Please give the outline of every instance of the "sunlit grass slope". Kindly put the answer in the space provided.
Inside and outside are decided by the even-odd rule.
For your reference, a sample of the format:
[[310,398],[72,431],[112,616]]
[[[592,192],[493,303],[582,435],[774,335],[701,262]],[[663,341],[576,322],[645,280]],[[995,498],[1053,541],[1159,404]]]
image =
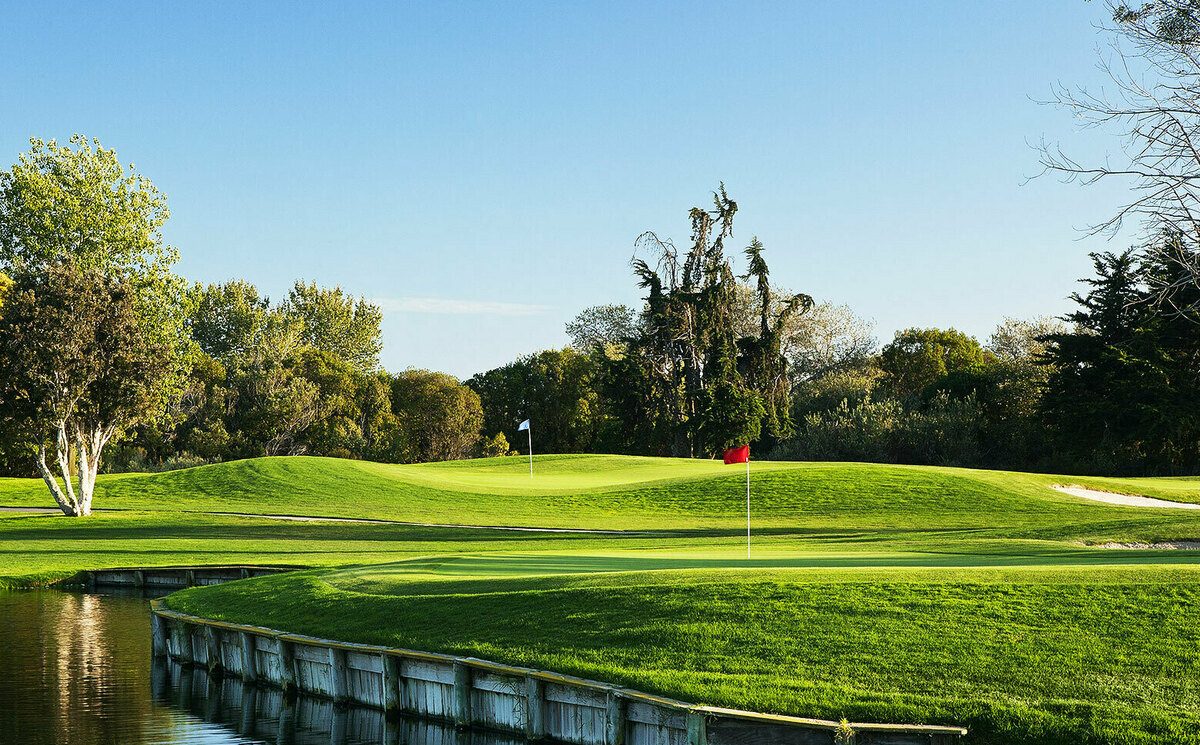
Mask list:
[[[98,508],[179,511],[213,511],[374,518],[416,522],[609,529],[731,528],[744,521],[744,470],[715,461],[617,456],[544,456],[537,459],[532,480],[525,460],[511,458],[414,465],[396,465],[307,457],[253,459],[153,475],[103,476],[97,488]],[[1146,514],[1103,507],[1049,490],[1052,483],[1089,483],[1105,489],[1200,502],[1200,479],[1094,479],[966,469],[869,464],[760,462],[752,464],[753,510],[761,526],[853,526],[857,528],[988,527],[1088,522],[1103,514],[1107,520]],[[40,480],[1,479],[0,506],[45,505],[50,501]]]

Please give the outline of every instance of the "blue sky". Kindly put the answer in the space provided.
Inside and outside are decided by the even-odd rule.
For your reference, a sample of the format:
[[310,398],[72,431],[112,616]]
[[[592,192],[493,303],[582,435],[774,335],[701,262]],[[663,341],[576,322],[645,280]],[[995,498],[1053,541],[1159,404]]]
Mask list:
[[1048,177],[1025,182],[1040,169],[1029,143],[1047,137],[1082,157],[1102,157],[1121,145],[1110,133],[1081,130],[1066,111],[1038,104],[1057,82],[1099,87],[1104,81],[1096,66],[1102,3],[1064,2],[697,3],[6,3],[0,6],[0,168],[13,162],[32,136],[65,140],[74,131],[97,137],[166,192],[173,213],[164,235],[183,252],[179,272],[199,282],[245,277],[276,298],[297,278],[338,285],[385,307],[385,367],[429,367],[465,377],[536,350],[565,344],[563,324],[588,305],[639,299],[628,265],[636,236],[646,229],[687,240],[686,212],[722,180],[741,207],[735,225],[738,244],[757,234],[766,246],[774,283],[852,308],[874,322],[881,341],[907,326],[953,326],[984,338],[1001,318],[1065,313],[1075,280],[1091,271],[1086,252],[1125,245],[1081,237],[1080,228],[1109,216],[1127,194],[1118,185],[1080,189]]

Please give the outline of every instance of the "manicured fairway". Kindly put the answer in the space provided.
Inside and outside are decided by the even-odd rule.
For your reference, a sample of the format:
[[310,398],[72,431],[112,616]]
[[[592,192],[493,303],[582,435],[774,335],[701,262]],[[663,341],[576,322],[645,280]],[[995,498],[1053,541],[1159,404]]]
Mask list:
[[[0,513],[0,585],[34,584],[100,566],[245,563],[303,565],[317,570],[176,593],[168,602],[187,612],[332,637],[459,653],[571,672],[706,703],[840,719],[966,724],[973,743],[1123,743],[1200,742],[1200,552],[1097,549],[1088,544],[1199,539],[1200,516],[1190,511],[1117,507],[1071,497],[1048,488],[1063,483],[1200,503],[1200,479],[1094,479],[958,469],[827,463],[753,463],[754,556],[745,558],[744,470],[715,462],[607,456],[546,456],[531,482],[525,460],[508,459],[400,466],[311,458],[258,459],[165,474],[104,477],[96,507],[119,509],[84,520]],[[257,517],[213,516],[209,512],[357,517],[429,523],[620,529],[621,535],[557,534],[376,524],[279,522]],[[40,481],[0,480],[0,506],[47,505]]]
[[[511,458],[414,465],[396,465],[307,457],[254,459],[154,475],[102,476],[97,488],[99,508],[159,511],[212,511],[375,518],[417,522],[624,529],[734,528],[744,523],[744,470],[715,461],[609,456],[544,456],[536,460],[536,478],[530,479],[525,461]],[[1146,518],[1137,512],[1097,513],[1094,504],[1048,489],[1051,484],[1068,482],[1180,501],[1200,501],[1200,479],[1098,479],[965,469],[868,464],[763,462],[751,464],[755,515],[761,526],[955,527],[1036,526],[1094,521],[1098,515]],[[53,506],[40,479],[0,479],[0,506]]]

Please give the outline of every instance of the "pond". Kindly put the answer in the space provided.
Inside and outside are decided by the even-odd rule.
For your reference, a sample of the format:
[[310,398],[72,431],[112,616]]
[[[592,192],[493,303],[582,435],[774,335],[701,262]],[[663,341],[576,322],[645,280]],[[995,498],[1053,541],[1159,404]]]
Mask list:
[[149,600],[127,595],[48,591],[0,592],[0,742],[27,745],[213,745],[260,743],[276,745],[345,745],[502,743],[516,745],[508,738],[461,732],[437,723],[414,720],[387,721],[379,710],[335,706],[327,701],[302,696],[287,701],[277,689],[244,685],[236,678],[212,679],[201,669],[187,669],[151,656]]

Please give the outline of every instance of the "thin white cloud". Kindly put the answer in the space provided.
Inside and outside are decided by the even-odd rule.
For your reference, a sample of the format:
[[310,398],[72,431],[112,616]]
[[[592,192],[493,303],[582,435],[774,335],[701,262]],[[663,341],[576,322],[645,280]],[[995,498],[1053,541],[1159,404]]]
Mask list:
[[402,297],[400,298],[378,298],[370,300],[386,312],[395,312],[452,315],[526,316],[535,315],[551,310],[551,306],[497,301],[462,300],[437,298]]

